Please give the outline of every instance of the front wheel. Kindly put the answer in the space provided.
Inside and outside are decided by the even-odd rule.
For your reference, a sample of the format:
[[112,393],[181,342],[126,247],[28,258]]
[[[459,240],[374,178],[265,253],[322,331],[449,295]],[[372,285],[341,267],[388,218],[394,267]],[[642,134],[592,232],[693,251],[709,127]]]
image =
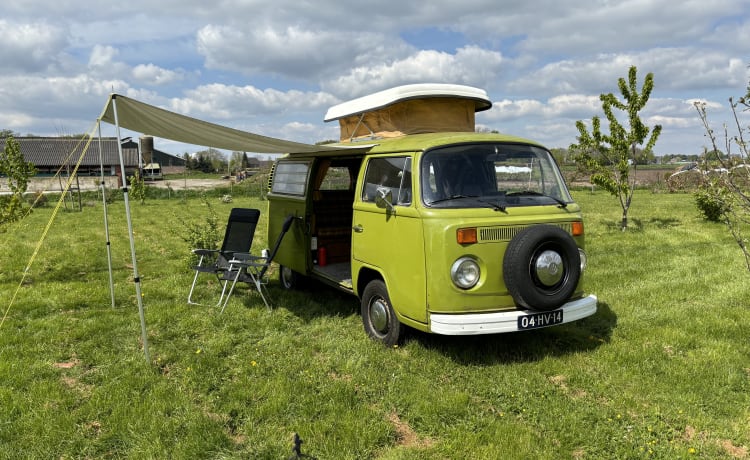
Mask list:
[[372,280],[365,288],[361,300],[361,315],[365,330],[369,337],[382,343],[387,346],[394,346],[400,343],[405,332],[405,328],[398,320],[391,304],[385,283],[380,280]]

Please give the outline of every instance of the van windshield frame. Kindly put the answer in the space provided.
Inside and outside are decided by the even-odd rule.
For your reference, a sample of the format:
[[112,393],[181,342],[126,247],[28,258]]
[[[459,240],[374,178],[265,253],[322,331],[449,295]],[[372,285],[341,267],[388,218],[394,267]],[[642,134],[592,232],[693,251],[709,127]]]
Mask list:
[[431,149],[422,156],[420,167],[421,198],[424,205],[431,208],[472,208],[491,207],[501,211],[509,207],[554,205],[564,207],[573,202],[560,170],[550,152],[536,145],[517,143],[490,142],[459,144]]

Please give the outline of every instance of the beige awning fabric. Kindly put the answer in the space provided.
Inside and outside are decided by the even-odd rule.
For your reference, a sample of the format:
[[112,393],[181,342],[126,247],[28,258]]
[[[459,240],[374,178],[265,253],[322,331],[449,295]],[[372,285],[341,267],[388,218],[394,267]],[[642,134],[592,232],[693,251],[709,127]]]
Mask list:
[[[111,94],[99,120],[133,131],[189,144],[236,151],[259,153],[289,153],[346,152],[370,150],[372,144],[353,147],[339,147],[327,145],[315,145],[300,143],[259,135],[215,124],[172,112],[117,94]],[[115,106],[117,113],[117,124],[115,118]]]

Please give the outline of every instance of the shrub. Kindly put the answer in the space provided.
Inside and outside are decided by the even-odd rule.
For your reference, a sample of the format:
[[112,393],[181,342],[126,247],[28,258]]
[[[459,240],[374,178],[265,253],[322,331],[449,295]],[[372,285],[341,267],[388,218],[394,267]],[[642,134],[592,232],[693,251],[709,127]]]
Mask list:
[[199,257],[192,253],[192,249],[203,249],[216,250],[222,237],[219,227],[218,217],[208,201],[204,195],[202,199],[208,210],[202,221],[196,222],[188,222],[182,219],[178,219],[184,230],[175,232],[181,239],[187,243],[188,254],[186,262],[186,267],[191,267],[197,264]]
[[714,222],[720,222],[724,221],[723,215],[730,209],[726,194],[726,189],[717,186],[711,181],[700,186],[694,193],[695,201],[699,211],[705,219]]
[[46,196],[43,191],[39,190],[26,197],[28,205],[39,208],[41,207],[45,207],[48,202],[47,194]]
[[129,178],[130,188],[130,196],[135,200],[140,201],[142,205],[145,203],[146,195],[146,189],[144,181],[140,176],[139,172],[135,170],[135,174]]

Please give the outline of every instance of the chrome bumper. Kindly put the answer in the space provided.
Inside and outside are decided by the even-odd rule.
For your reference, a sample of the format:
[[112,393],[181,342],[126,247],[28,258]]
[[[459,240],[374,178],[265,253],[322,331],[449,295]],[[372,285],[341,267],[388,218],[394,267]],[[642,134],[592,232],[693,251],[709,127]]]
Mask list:
[[[531,315],[540,312],[515,310],[495,313],[457,314],[430,314],[429,319],[431,332],[446,335],[469,335],[488,334],[512,332],[520,330],[518,326],[520,317]],[[594,294],[583,298],[566,303],[556,311],[563,310],[563,321],[554,325],[572,322],[594,314],[597,309],[597,298]]]

